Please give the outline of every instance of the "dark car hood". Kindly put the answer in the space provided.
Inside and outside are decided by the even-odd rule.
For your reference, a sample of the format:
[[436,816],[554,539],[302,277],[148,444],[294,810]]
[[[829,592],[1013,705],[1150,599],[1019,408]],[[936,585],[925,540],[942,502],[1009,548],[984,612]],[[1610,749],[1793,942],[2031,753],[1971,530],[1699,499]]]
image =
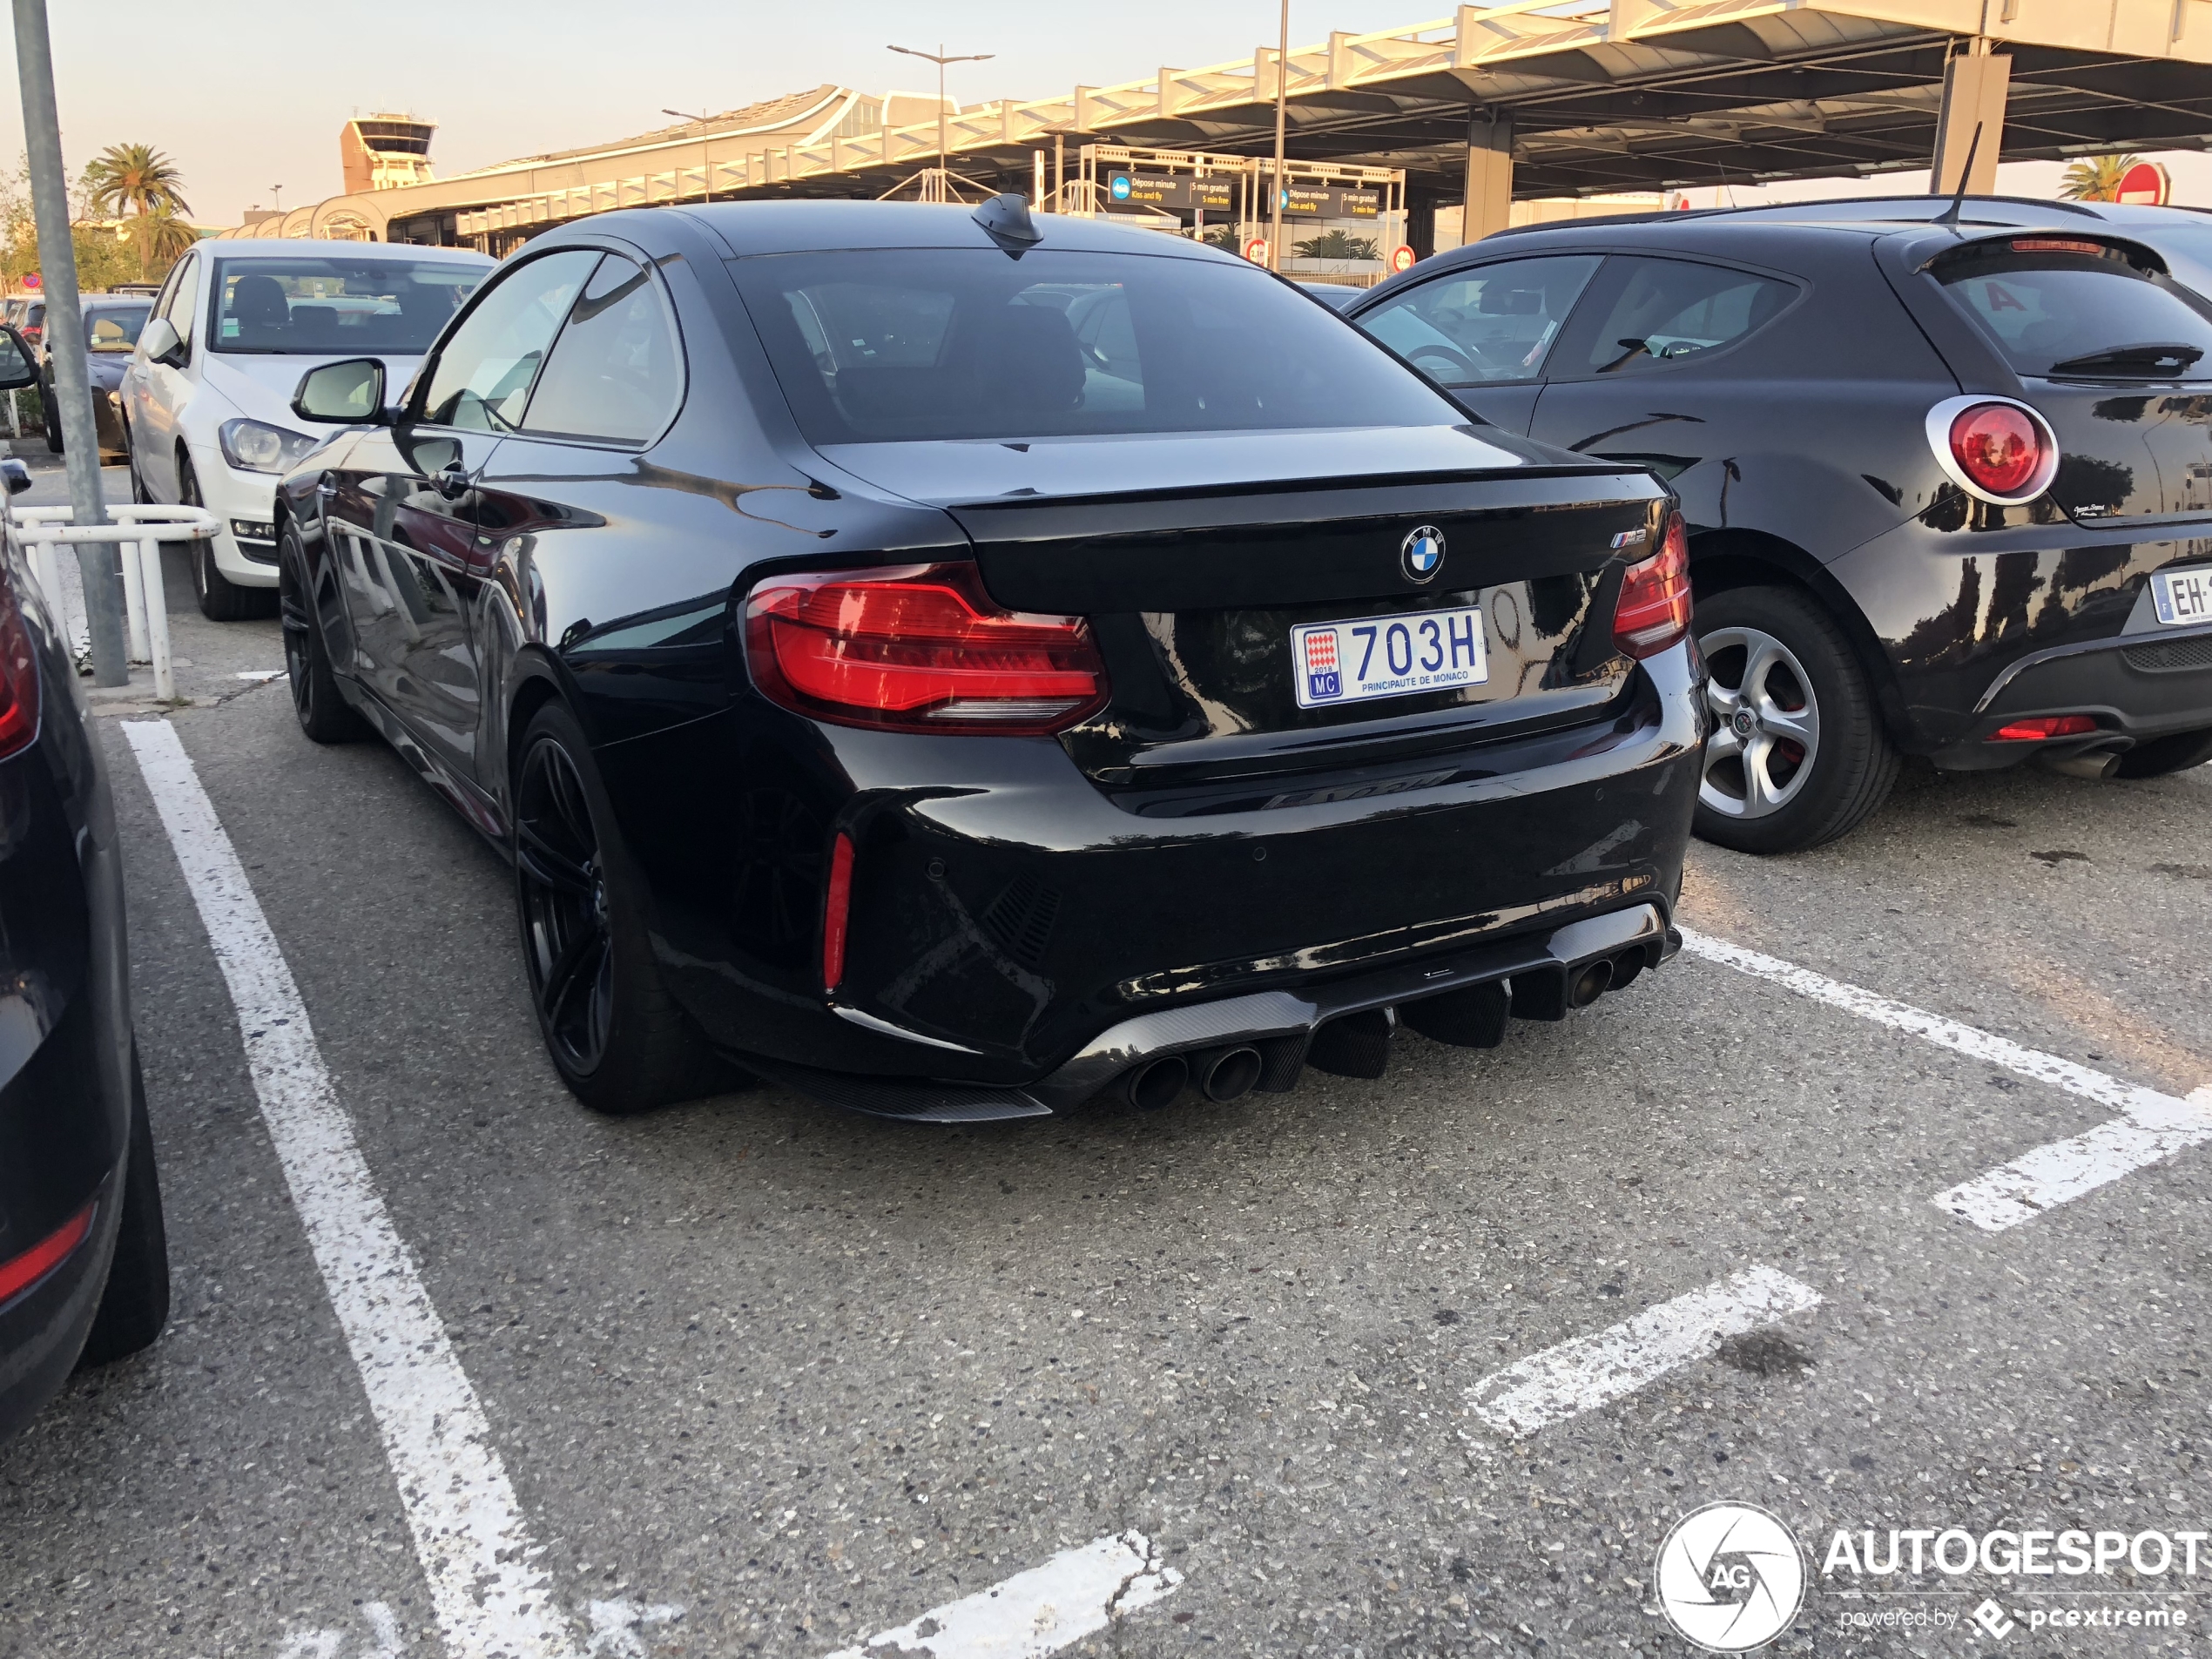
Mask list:
[[1399,477],[1562,470],[1611,473],[1618,469],[1517,437],[1495,427],[1467,425],[1060,437],[1031,441],[914,441],[821,446],[823,456],[854,476],[914,501],[937,505],[1224,489],[1339,481],[1372,483]]

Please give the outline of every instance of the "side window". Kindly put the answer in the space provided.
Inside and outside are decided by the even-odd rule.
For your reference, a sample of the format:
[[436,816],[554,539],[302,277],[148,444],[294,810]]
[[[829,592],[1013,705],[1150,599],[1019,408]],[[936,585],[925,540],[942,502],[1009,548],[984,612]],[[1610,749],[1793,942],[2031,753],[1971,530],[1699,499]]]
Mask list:
[[1615,257],[1591,300],[1590,323],[1578,323],[1575,342],[1553,377],[1581,379],[1657,372],[1748,335],[1784,309],[1798,291],[1787,283],[1729,268],[1670,258]]
[[1602,262],[1599,255],[1576,254],[1500,261],[1438,277],[1356,318],[1357,324],[1445,387],[1460,387],[1536,380],[1570,312]]
[[187,258],[183,263],[167,296],[162,314],[172,325],[182,341],[189,344],[195,337],[201,260],[197,258]]
[[539,367],[554,336],[601,255],[593,250],[573,249],[525,261],[491,284],[441,351],[425,396],[421,418],[430,424],[502,432],[516,429]]
[[578,296],[531,395],[523,425],[530,432],[637,443],[657,437],[673,416],[683,395],[684,374],[677,334],[665,299],[647,272],[628,260],[609,255]]

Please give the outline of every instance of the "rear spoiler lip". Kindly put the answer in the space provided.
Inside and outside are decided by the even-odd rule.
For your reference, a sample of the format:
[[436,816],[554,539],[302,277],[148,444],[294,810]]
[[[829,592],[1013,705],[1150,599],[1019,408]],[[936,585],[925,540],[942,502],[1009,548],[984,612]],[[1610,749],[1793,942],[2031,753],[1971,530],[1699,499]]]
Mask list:
[[[928,504],[952,513],[1189,501],[1458,483],[1503,483],[1578,478],[1608,478],[1622,481],[1617,493],[1592,496],[1584,501],[1541,504],[1550,508],[1602,507],[1664,498],[1672,493],[1648,470],[1612,462],[1592,462],[1586,465],[1554,464],[1507,468],[1416,471],[1243,481],[1119,490],[1106,489],[1065,495],[997,496],[929,501]],[[1499,502],[1501,509],[1528,504],[1507,499]]]
[[2027,239],[2057,237],[2070,240],[2094,241],[2126,255],[2131,261],[2170,277],[2170,270],[2163,257],[2150,245],[2135,238],[2113,231],[2080,229],[2072,226],[2015,226],[1970,234],[1953,233],[1950,238],[1912,265],[1915,272],[1928,273],[1940,261],[1972,248]]

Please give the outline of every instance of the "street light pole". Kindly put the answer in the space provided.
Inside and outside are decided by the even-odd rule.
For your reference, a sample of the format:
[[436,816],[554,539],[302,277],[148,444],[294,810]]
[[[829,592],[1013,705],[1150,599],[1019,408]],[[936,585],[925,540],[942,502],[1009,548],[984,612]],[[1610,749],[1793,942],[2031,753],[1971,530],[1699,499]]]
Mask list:
[[995,54],[946,55],[941,41],[938,51],[934,53],[893,44],[887,48],[894,52],[920,57],[935,64],[938,67],[939,90],[937,103],[938,144],[936,174],[941,199],[949,193],[947,185],[948,138],[946,110],[946,65],[953,62],[987,61]]
[[[52,357],[73,523],[79,527],[106,524],[101,476],[51,64],[51,44],[44,0],[13,0],[13,16],[28,164],[46,311],[44,337]],[[122,577],[112,543],[81,543],[78,550],[97,685],[109,688],[128,683]]]
[[1284,173],[1285,159],[1288,49],[1290,36],[1290,0],[1281,0],[1275,130],[1272,219],[1269,246],[1269,269],[1279,273],[1282,267]]

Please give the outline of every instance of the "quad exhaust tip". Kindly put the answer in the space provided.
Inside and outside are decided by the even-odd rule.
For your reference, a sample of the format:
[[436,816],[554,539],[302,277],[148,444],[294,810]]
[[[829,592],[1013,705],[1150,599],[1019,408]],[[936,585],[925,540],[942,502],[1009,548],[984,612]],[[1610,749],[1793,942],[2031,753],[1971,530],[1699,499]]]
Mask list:
[[1208,1099],[1220,1104],[1236,1101],[1250,1092],[1260,1080],[1264,1062],[1258,1049],[1250,1046],[1241,1046],[1219,1051],[1204,1060],[1198,1074],[1200,1088]]
[[1613,963],[1609,959],[1601,958],[1584,965],[1573,973],[1568,987],[1568,1001],[1570,1008],[1581,1009],[1595,1001],[1611,985],[1614,974]]
[[1166,1108],[1180,1096],[1190,1078],[1189,1064],[1182,1055],[1168,1055],[1130,1071],[1123,1089],[1131,1105],[1150,1111]]

